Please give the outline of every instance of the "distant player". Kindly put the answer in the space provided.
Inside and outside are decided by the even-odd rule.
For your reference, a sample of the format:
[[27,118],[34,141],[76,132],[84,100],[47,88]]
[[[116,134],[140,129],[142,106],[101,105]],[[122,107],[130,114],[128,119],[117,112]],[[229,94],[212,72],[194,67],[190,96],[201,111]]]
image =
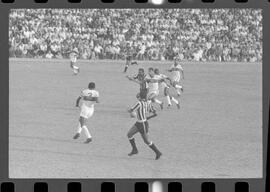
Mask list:
[[84,143],[88,143],[92,141],[92,137],[86,125],[87,119],[88,119],[93,116],[94,110],[94,105],[95,103],[99,103],[99,92],[95,90],[95,84],[94,82],[90,82],[88,86],[88,89],[83,90],[81,94],[78,98],[76,102],[76,107],[80,107],[79,106],[81,100],[80,110],[81,108],[79,120],[79,124],[77,132],[74,136],[73,138],[75,139],[79,138],[82,130],[84,130],[86,135],[87,139]]
[[140,85],[140,93],[143,92],[147,94],[148,92],[148,86],[145,79],[146,75],[145,76],[144,70],[143,68],[139,68],[138,73],[138,74],[133,77],[126,76],[129,80],[137,83]]
[[[158,160],[162,154],[157,148],[153,142],[149,140],[148,130],[149,128],[149,124],[147,120],[153,117],[157,116],[155,111],[152,106],[146,99],[146,95],[147,94],[141,93],[137,95],[138,101],[132,108],[127,111],[131,113],[136,112],[137,116],[137,120],[136,122],[127,133],[127,136],[132,147],[132,151],[127,155],[131,156],[137,154],[138,154],[138,150],[136,146],[134,135],[139,132],[141,135],[145,144],[146,144],[154,151],[156,155],[155,159]],[[149,117],[147,117],[148,112],[149,113],[153,113],[153,115]]]
[[184,79],[184,74],[183,70],[184,71],[180,63],[179,64],[179,59],[180,58],[176,57],[175,56],[174,63],[170,68],[168,71],[172,73],[171,74],[172,85],[175,89],[177,93],[178,96],[182,95],[181,94],[181,90],[183,93],[183,86],[180,84],[181,78]]
[[163,102],[157,99],[157,98],[159,94],[159,81],[160,77],[159,76],[155,74],[154,70],[152,67],[148,69],[148,74],[145,78],[148,85],[148,90],[147,99],[154,103],[155,103],[159,104],[161,109],[163,109]]
[[126,48],[126,62],[124,70],[124,73],[126,73],[128,68],[130,65],[134,65],[134,64],[138,65],[139,64],[135,61],[132,61],[133,57],[133,52],[132,47],[128,44]]
[[80,71],[79,67],[76,65],[78,54],[78,50],[76,49],[70,52],[70,67],[72,68],[74,76],[75,75],[77,75]]
[[155,74],[159,76],[159,83],[160,87],[163,92],[165,97],[166,97],[168,103],[168,107],[171,107],[172,105],[171,101],[175,102],[179,110],[180,108],[180,102],[172,96],[170,95],[169,91],[170,85],[165,81],[167,80],[171,82],[170,78],[165,75],[160,73],[159,71],[160,70],[156,68],[155,71],[154,69]]

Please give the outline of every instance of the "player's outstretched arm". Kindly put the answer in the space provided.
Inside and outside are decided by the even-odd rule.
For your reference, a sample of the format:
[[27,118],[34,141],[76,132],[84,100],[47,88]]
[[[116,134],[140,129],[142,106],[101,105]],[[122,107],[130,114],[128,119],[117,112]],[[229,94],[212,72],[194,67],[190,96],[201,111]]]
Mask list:
[[78,97],[76,101],[76,107],[79,107],[79,103],[81,99],[81,97]]
[[152,115],[147,117],[147,120],[151,119],[157,116],[157,113],[156,113],[152,114]]
[[128,76],[126,76],[129,80],[139,84],[141,83],[135,79]]

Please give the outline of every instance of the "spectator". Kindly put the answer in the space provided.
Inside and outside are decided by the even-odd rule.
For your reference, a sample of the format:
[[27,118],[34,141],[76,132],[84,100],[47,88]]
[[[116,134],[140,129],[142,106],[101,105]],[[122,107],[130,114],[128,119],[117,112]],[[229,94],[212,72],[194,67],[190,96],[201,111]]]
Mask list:
[[137,59],[151,59],[155,60],[172,59],[174,55],[180,54],[186,60],[213,61],[261,61],[262,57],[262,14],[260,10],[252,9],[87,9],[17,9],[11,11],[10,16],[9,34],[10,56],[19,57],[68,57],[66,53],[76,47],[79,49],[79,57],[83,59],[118,59],[123,58],[125,47],[129,42],[136,53]]

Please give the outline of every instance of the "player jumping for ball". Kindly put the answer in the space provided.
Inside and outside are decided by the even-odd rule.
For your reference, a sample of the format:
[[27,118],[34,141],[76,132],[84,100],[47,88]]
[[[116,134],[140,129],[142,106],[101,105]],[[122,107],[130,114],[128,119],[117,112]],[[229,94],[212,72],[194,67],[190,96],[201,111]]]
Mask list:
[[124,73],[126,73],[128,68],[130,65],[134,65],[134,64],[138,65],[139,64],[135,61],[132,61],[133,56],[133,52],[132,47],[128,44],[127,43],[126,52],[126,62],[124,70]]
[[168,80],[171,82],[171,79],[165,75],[160,73],[159,71],[160,70],[156,68],[154,71],[156,75],[158,75],[160,80],[159,81],[159,85],[160,83],[161,90],[163,90],[164,95],[166,98],[168,103],[168,107],[171,107],[172,105],[171,101],[175,102],[176,106],[177,104],[178,109],[180,109],[180,102],[172,96],[170,95],[169,91],[170,85],[165,81]]
[[148,74],[145,78],[148,85],[148,89],[147,100],[150,100],[151,102],[159,104],[161,109],[163,109],[163,102],[157,99],[157,98],[159,94],[159,76],[155,74],[154,70],[151,66],[148,70]]
[[180,83],[181,78],[184,79],[184,71],[180,63],[179,64],[179,59],[180,58],[176,57],[175,56],[174,63],[170,68],[168,71],[171,72],[172,76],[171,75],[172,85],[174,87],[176,91],[178,96],[182,95],[181,94],[180,89],[183,93],[183,87]]
[[[158,160],[161,156],[162,154],[158,149],[153,142],[149,140],[149,137],[148,132],[149,126],[148,119],[157,116],[155,110],[154,110],[152,105],[146,100],[146,94],[144,93],[140,93],[137,95],[138,101],[132,108],[128,110],[131,113],[136,112],[137,116],[137,120],[136,122],[131,128],[128,132],[127,135],[128,138],[132,148],[132,151],[127,155],[131,156],[137,154],[138,154],[138,150],[136,146],[134,135],[139,132],[141,135],[145,144],[146,144],[154,151],[156,155],[155,159]],[[146,116],[148,112],[153,113],[153,115],[148,117]]]
[[77,132],[74,136],[73,139],[77,139],[80,137],[82,129],[83,131],[84,129],[87,138],[85,142],[86,143],[88,143],[92,141],[92,137],[86,125],[88,119],[93,115],[94,111],[94,105],[95,103],[99,103],[99,92],[95,90],[95,84],[94,82],[90,82],[88,86],[88,89],[83,90],[78,98],[76,102],[76,107],[79,107],[79,104],[81,100],[80,110],[81,108],[79,120],[79,124]]

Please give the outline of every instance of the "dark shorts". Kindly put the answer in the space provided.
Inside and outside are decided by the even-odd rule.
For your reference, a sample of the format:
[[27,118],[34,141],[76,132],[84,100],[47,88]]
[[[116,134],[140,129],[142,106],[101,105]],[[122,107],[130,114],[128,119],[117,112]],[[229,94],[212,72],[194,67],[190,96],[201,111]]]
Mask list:
[[133,60],[132,59],[132,56],[128,55],[130,56],[126,56],[126,60],[129,61]]
[[147,95],[148,93],[148,89],[140,89],[140,94],[144,94]]
[[146,122],[136,122],[134,126],[136,126],[138,130],[141,134],[145,134],[148,133],[149,126],[148,121],[144,121]]

